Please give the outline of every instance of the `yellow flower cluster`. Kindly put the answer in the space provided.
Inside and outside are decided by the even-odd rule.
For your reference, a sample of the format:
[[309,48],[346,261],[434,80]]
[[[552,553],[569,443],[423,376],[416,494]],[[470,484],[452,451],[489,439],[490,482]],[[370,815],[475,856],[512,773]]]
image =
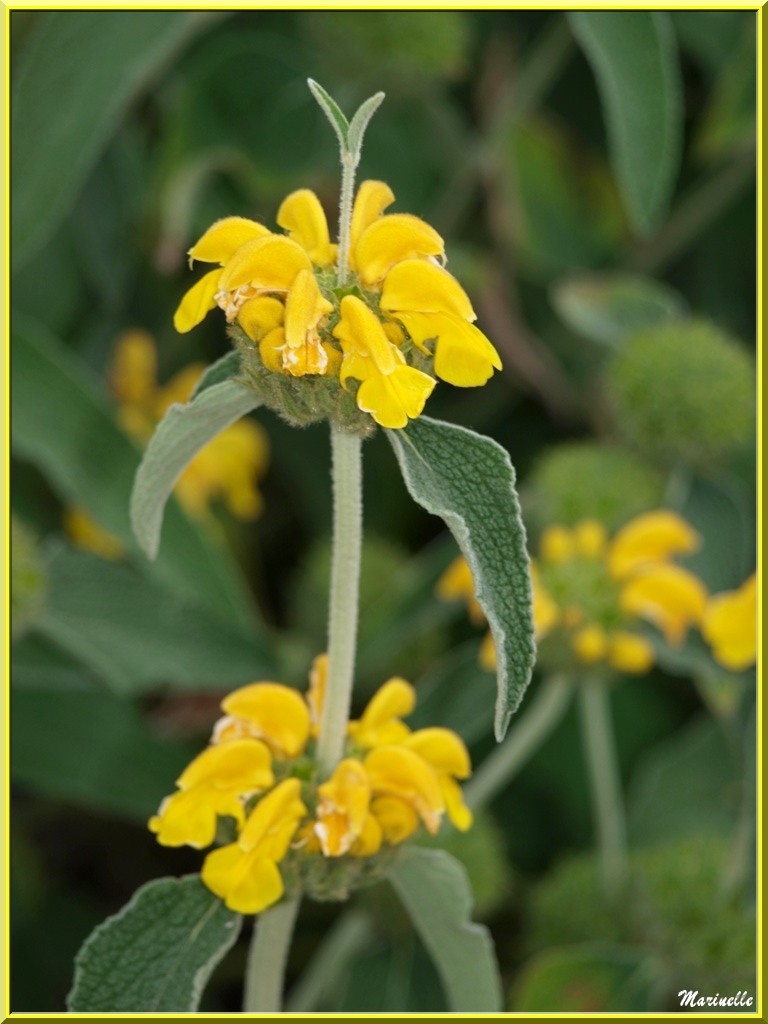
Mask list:
[[[532,560],[533,608],[537,639],[558,636],[581,664],[607,663],[622,673],[639,674],[647,672],[655,659],[651,644],[636,628],[645,621],[657,626],[669,644],[679,646],[690,626],[702,626],[708,602],[707,590],[698,578],[672,560],[675,556],[689,554],[699,546],[698,534],[681,517],[667,510],[657,510],[634,518],[609,539],[605,527],[597,520],[583,520],[571,529],[558,525],[548,527],[541,536],[539,560]],[[452,564],[438,583],[438,594],[447,599],[461,597],[468,601],[472,618],[482,620],[482,610],[476,600],[470,570],[462,558]],[[481,651],[481,660],[488,669],[495,666],[494,645],[489,634]]]
[[755,664],[757,651],[757,598],[756,575],[752,574],[737,590],[717,594],[710,599],[702,624],[702,633],[712,648],[713,655],[720,664],[733,671],[741,671]]
[[383,214],[396,198],[385,182],[364,181],[357,192],[351,219],[349,262],[343,288],[336,273],[337,247],[331,243],[325,214],[315,193],[303,188],[289,195],[278,209],[277,222],[286,234],[271,233],[265,226],[242,217],[228,217],[214,223],[189,251],[190,260],[218,264],[185,293],[173,320],[181,334],[193,329],[217,305],[224,311],[228,322],[237,324],[257,350],[266,370],[296,378],[309,375],[333,378],[346,390],[357,380],[356,405],[382,427],[399,428],[421,413],[437,378],[462,387],[483,385],[501,364],[495,348],[474,324],[475,312],[458,282],[444,269],[445,253],[443,238],[426,222],[409,214]]
[[224,716],[215,724],[210,745],[177,778],[177,791],[166,799],[148,825],[162,845],[206,847],[215,842],[222,817],[234,820],[236,839],[208,853],[202,871],[203,882],[235,911],[257,914],[280,899],[286,886],[278,864],[290,853],[302,859],[374,857],[383,847],[399,845],[423,825],[430,834],[437,833],[445,813],[460,831],[470,828],[473,816],[463,802],[459,782],[472,772],[468,752],[458,735],[444,728],[428,728],[412,732],[402,720],[415,707],[415,691],[404,679],[392,678],[374,695],[360,719],[349,723],[346,755],[328,780],[317,783],[313,754],[325,689],[328,656],[322,655],[314,661],[306,701],[292,688],[273,682],[255,682],[232,693],[221,702]]

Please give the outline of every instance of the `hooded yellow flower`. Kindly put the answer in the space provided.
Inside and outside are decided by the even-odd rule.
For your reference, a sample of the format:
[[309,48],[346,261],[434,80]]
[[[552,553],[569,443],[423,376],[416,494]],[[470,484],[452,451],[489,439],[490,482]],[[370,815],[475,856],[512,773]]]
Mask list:
[[702,633],[712,648],[713,655],[720,664],[733,671],[742,671],[755,663],[757,643],[757,598],[756,575],[752,574],[739,589],[714,595],[707,604],[702,623]]
[[396,677],[387,681],[371,699],[360,718],[349,724],[346,754],[327,780],[318,779],[314,753],[325,690],[327,655],[319,655],[313,663],[307,697],[277,682],[256,682],[236,690],[221,701],[225,716],[215,724],[210,746],[192,762],[177,780],[178,792],[166,799],[148,825],[163,845],[210,846],[216,839],[219,818],[230,818],[238,835],[234,841],[208,854],[202,870],[202,881],[235,911],[257,914],[281,898],[285,885],[279,864],[288,857],[292,880],[318,879],[318,866],[332,859],[345,877],[344,863],[353,864],[403,842],[423,825],[430,834],[437,833],[445,813],[461,831],[471,827],[472,817],[462,798],[459,782],[471,774],[469,755],[461,739],[447,728],[425,728],[412,733],[401,719],[415,709],[415,691],[405,680]]
[[357,408],[383,427],[398,429],[420,415],[435,383],[433,374],[455,386],[482,386],[501,365],[496,350],[474,324],[475,312],[460,285],[444,268],[445,242],[431,226],[411,214],[384,213],[394,200],[393,192],[381,181],[365,181],[358,190],[351,217],[348,280],[338,286],[337,246],[331,243],[327,221],[316,194],[303,188],[288,196],[278,210],[277,223],[287,234],[275,234],[259,223],[237,216],[217,221],[189,251],[190,260],[218,264],[185,294],[173,323],[182,334],[192,329],[217,305],[238,329],[233,335],[246,365],[258,358],[258,371],[292,377],[323,377],[337,383],[339,399],[353,385]]
[[[607,663],[622,673],[641,674],[649,670],[654,660],[652,644],[636,629],[642,620],[656,626],[670,645],[680,645],[689,627],[701,625],[707,603],[706,588],[696,576],[670,560],[676,555],[692,553],[700,543],[696,532],[679,516],[663,509],[635,517],[610,540],[603,525],[595,520],[584,520],[570,528],[553,524],[542,533],[538,560],[532,560],[534,619],[537,638],[563,639],[578,662],[589,665]],[[446,572],[437,589],[443,597],[461,597],[476,604],[471,578],[454,563]],[[481,648],[481,664],[489,669],[495,667],[495,652],[490,634]]]

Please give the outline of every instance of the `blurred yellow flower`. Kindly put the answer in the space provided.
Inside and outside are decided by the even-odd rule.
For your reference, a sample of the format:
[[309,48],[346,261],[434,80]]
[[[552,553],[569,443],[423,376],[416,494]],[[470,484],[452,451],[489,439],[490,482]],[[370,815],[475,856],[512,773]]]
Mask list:
[[[633,674],[647,673],[654,661],[653,649],[647,638],[635,630],[640,620],[656,625],[669,645],[680,645],[689,627],[701,625],[707,605],[707,591],[701,581],[689,571],[671,561],[674,556],[693,552],[700,542],[696,533],[681,517],[664,509],[638,516],[609,538],[603,524],[595,520],[584,520],[569,528],[556,524],[547,528],[540,537],[539,560],[532,560],[533,608],[537,640],[552,635],[563,641],[579,663],[588,665],[605,663],[622,672]],[[477,620],[477,605],[471,575],[462,558],[451,564],[437,585],[437,593],[444,598],[460,597],[468,602],[472,619]],[[480,661],[484,668],[495,668],[495,651],[490,633],[481,646]]]
[[381,426],[398,429],[420,415],[438,377],[460,387],[483,385],[501,365],[497,351],[474,325],[475,313],[459,283],[444,269],[445,251],[443,239],[430,225],[410,214],[384,214],[395,198],[390,187],[379,181],[365,181],[359,186],[352,213],[348,270],[353,277],[340,288],[336,271],[337,247],[331,243],[326,217],[316,194],[304,188],[290,194],[278,209],[277,222],[288,234],[274,234],[257,222],[238,217],[225,218],[212,225],[189,251],[190,260],[217,264],[184,295],[173,320],[178,331],[187,333],[218,305],[252,345],[245,347],[250,357],[257,353],[265,370],[293,377],[329,377],[345,390],[356,380],[355,402]]
[[715,594],[707,604],[702,625],[702,633],[711,646],[714,657],[725,667],[733,671],[742,671],[756,662],[757,634],[757,598],[756,575],[752,574],[738,590]]
[[164,800],[148,825],[163,845],[206,847],[215,841],[219,818],[229,818],[237,839],[209,854],[202,870],[203,881],[235,911],[256,914],[281,898],[285,886],[278,863],[290,857],[292,877],[320,859],[367,858],[404,841],[423,825],[431,835],[437,832],[445,814],[460,831],[470,828],[473,818],[463,799],[459,782],[472,773],[468,751],[459,736],[444,728],[427,728],[412,732],[401,718],[414,710],[415,692],[406,681],[395,677],[379,688],[358,720],[349,723],[346,753],[327,780],[318,779],[314,755],[327,671],[327,655],[320,655],[313,663],[307,696],[277,682],[254,682],[227,695],[220,704],[225,715],[214,724],[210,745],[190,764],[177,781],[177,792]]

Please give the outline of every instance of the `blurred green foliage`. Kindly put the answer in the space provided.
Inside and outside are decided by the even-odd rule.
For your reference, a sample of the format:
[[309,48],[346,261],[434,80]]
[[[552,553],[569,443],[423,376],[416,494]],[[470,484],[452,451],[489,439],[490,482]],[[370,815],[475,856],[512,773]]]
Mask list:
[[[173,332],[172,311],[190,282],[184,252],[214,218],[237,213],[272,224],[279,201],[295,187],[313,187],[331,212],[338,194],[335,142],[305,85],[313,76],[349,110],[376,89],[388,94],[368,134],[360,175],[389,182],[400,210],[423,216],[445,236],[452,271],[468,286],[481,326],[499,348],[505,369],[481,391],[436,388],[427,412],[490,434],[511,452],[533,534],[550,522],[596,516],[612,527],[659,502],[684,513],[705,541],[688,563],[713,591],[737,586],[754,568],[755,82],[754,11],[653,12],[399,11],[12,11],[13,601],[12,1009],[60,1012],[71,981],[73,955],[91,929],[150,878],[199,870],[197,851],[159,849],[143,825],[188,758],[206,740],[222,692],[260,677],[304,687],[311,659],[323,646],[330,504],[326,432],[319,426],[296,431],[259,410],[272,449],[262,518],[247,527],[216,507],[213,528],[170,506],[157,563],[140,555],[128,527],[128,496],[140,453],[119,427],[106,376],[119,332],[144,328],[158,340],[161,381],[195,359],[210,363],[229,350],[222,323],[211,317],[188,337]],[[633,852],[631,905],[621,917],[604,910],[597,888],[590,807],[577,722],[570,713],[468,835],[447,840],[474,880],[479,910],[492,929],[512,1008],[669,1009],[674,985],[752,987],[754,675],[731,677],[719,712],[711,661],[695,637],[646,678],[621,683],[612,695]],[[412,725],[440,724],[462,733],[477,765],[492,748],[493,680],[477,666],[478,636],[458,607],[434,600],[434,585],[456,549],[408,497],[385,439],[365,442],[366,525],[358,709],[385,678],[402,673],[415,681],[420,697]],[[367,933],[328,985],[324,1011],[440,1011],[445,999],[426,953],[383,885],[366,894]],[[64,509],[79,504],[126,547],[119,564],[76,551],[63,534]],[[305,904],[289,969],[291,986],[311,963],[344,907]],[[217,969],[201,1010],[238,1010],[244,953],[242,940]]]

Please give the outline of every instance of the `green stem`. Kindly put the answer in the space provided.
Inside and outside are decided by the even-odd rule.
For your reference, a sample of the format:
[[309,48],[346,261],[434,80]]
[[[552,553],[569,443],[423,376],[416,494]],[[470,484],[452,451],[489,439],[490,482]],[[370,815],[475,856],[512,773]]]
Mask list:
[[339,286],[345,285],[348,278],[348,269],[351,225],[355,176],[358,160],[352,153],[342,153],[341,162],[342,171],[340,201],[339,224],[339,237],[337,267],[337,282]]
[[345,433],[331,426],[333,491],[334,506],[331,574],[329,604],[328,676],[318,741],[317,760],[321,777],[329,775],[343,755],[351,701],[354,671],[359,597],[359,584],[362,538],[362,476],[361,437]]
[[247,1013],[277,1013],[281,1011],[284,977],[292,934],[300,903],[299,897],[282,902],[260,914],[256,920],[246,967],[244,1002],[243,1010]]
[[625,818],[621,784],[613,729],[611,720],[608,684],[599,680],[585,680],[579,688],[579,701],[583,738],[590,780],[594,815],[596,824],[601,872],[605,894],[610,900],[617,895],[625,881],[628,873]]
[[561,719],[569,704],[573,691],[569,680],[564,677],[553,677],[542,682],[521,719],[510,731],[506,740],[495,749],[484,761],[469,783],[463,788],[466,804],[474,811],[484,807],[504,788],[524,765]]

